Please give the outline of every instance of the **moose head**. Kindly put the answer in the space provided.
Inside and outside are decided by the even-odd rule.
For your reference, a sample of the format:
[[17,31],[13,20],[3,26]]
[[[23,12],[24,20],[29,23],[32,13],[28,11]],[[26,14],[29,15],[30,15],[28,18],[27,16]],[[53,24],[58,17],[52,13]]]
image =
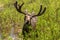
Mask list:
[[43,11],[42,9],[42,5],[40,5],[40,9],[37,15],[35,15],[35,12],[30,13],[26,10],[23,12],[21,9],[24,4],[23,2],[20,6],[17,2],[17,0],[14,4],[15,7],[18,12],[25,15],[24,20],[24,24],[32,24],[30,25],[34,28],[32,29],[35,29],[37,20],[37,17],[42,15],[42,13],[43,15],[46,10],[46,7],[44,7]]

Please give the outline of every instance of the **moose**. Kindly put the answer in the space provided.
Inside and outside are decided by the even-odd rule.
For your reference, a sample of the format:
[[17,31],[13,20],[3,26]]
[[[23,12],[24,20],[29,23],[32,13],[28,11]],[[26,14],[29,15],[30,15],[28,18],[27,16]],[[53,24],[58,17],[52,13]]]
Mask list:
[[35,15],[35,12],[29,13],[27,10],[23,11],[21,10],[23,5],[25,4],[23,2],[20,6],[17,1],[14,3],[14,6],[18,12],[25,15],[24,20],[24,24],[22,33],[23,33],[24,36],[24,32],[25,30],[28,34],[28,28],[25,26],[28,25],[28,24],[32,26],[32,27],[34,31],[36,27],[37,17],[42,15],[42,13],[43,15],[46,10],[46,7],[44,7],[43,11],[42,9],[42,5],[40,5],[40,9],[37,15]]

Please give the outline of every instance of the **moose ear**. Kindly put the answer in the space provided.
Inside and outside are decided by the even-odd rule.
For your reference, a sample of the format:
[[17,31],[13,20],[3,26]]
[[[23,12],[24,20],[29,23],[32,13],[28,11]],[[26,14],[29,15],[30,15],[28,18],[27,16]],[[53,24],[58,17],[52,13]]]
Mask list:
[[28,12],[27,8],[24,12],[27,13],[28,13]]
[[34,10],[31,15],[34,16],[32,15],[36,15],[35,14]]

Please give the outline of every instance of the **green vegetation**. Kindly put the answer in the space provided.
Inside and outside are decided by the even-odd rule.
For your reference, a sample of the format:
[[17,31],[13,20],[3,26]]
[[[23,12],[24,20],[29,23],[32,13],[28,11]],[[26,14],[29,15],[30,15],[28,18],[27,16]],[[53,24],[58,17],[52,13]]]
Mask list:
[[[42,4],[43,5],[43,9],[46,5],[47,9],[46,12],[44,14],[38,17],[37,26],[36,26],[36,32],[34,32],[32,31],[30,32],[31,37],[28,37],[28,36],[26,37],[26,40],[60,40],[60,0],[33,0],[31,1],[31,0],[24,0],[22,1],[22,0],[18,0],[18,4],[20,4],[24,2],[25,3],[24,6],[22,7],[22,10],[24,10],[27,9],[29,12],[32,12],[34,10],[36,14],[39,12],[40,4]],[[6,39],[5,40],[12,40],[12,37],[10,35],[11,34],[11,28],[14,27],[14,32],[16,34],[17,38],[20,38],[18,40],[22,40],[23,37],[22,37],[22,34],[21,34],[22,32],[21,31],[22,31],[22,27],[24,22],[24,15],[19,13],[19,12],[17,12],[13,4],[14,4],[15,0],[0,0],[0,33],[2,36],[1,37],[0,40]],[[35,34],[37,34],[38,35],[38,37],[35,37]],[[31,2],[32,2],[32,3]],[[27,34],[26,34],[27,35]]]

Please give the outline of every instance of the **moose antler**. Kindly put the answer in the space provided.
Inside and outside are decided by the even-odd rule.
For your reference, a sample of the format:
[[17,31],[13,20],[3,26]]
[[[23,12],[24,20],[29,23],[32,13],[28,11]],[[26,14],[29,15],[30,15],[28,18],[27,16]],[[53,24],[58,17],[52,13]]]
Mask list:
[[37,15],[34,15],[31,17],[40,16],[43,14],[44,14],[45,10],[46,12],[46,6],[42,11],[42,5],[40,5],[40,9]]
[[15,7],[17,11],[24,14],[25,15],[27,15],[25,14],[30,15],[25,12],[27,12],[27,9],[24,13],[21,9],[24,4],[23,2],[21,5],[18,5],[17,0],[14,4]]

